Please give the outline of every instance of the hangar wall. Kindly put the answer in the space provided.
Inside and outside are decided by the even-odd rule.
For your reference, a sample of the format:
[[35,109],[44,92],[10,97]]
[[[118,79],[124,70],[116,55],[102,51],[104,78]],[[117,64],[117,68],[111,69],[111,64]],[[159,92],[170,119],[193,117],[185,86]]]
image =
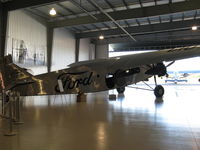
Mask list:
[[[47,46],[46,39],[46,27],[27,15],[22,10],[18,10],[16,11],[11,11],[9,14],[8,22],[7,39],[7,45],[5,54],[9,54],[18,55],[20,54],[13,54],[13,50],[16,53],[19,48],[18,46],[21,41],[23,41],[24,46],[22,47],[26,47],[28,52],[30,48],[31,49],[31,53],[26,54],[33,57],[34,57],[33,51],[41,51],[41,49],[44,53],[44,59],[46,59],[46,44]],[[30,65],[24,67],[29,68],[34,72],[32,73],[37,74],[47,72],[47,69],[46,64],[42,64],[38,66]],[[24,65],[23,63],[22,66]]]
[[[75,62],[75,34],[71,32],[66,29],[62,28],[59,28],[54,30],[54,41],[53,45],[52,62],[52,68],[51,70],[53,71],[65,68],[70,64]],[[89,60],[91,56],[90,54],[92,50],[90,46],[90,39],[80,39],[79,54],[79,61]]]
[[[29,46],[33,49],[44,49],[45,51],[45,62],[47,62],[46,57],[47,59],[47,31],[46,27],[25,13],[21,10],[17,10],[9,13],[8,26],[7,39],[7,43],[6,54],[12,54],[14,40],[23,40],[28,50],[26,51],[29,51]],[[54,30],[53,44],[52,61],[52,71],[55,70],[66,68],[68,64],[76,62],[75,61],[75,35],[71,32],[63,28],[59,28]],[[81,39],[80,42],[80,46],[79,59],[80,61],[85,60],[89,60],[90,58],[94,58],[90,55],[91,49],[90,39]],[[43,73],[47,72],[47,68],[46,63],[45,64],[38,66],[26,66],[24,67],[29,68],[33,71],[34,75]]]
[[108,53],[109,45],[107,44],[103,44],[105,45],[97,45],[96,48],[96,57],[97,59],[102,58],[108,58]]
[[9,39],[13,38],[23,40],[28,43],[30,43],[34,45],[45,45],[46,47],[46,27],[30,17],[20,10],[16,11],[12,11],[9,13],[8,28],[8,32],[7,34]]
[[96,52],[95,48],[95,44],[91,43],[90,42],[89,48],[90,52],[89,53],[89,60],[91,60],[95,59],[95,50]]
[[79,61],[89,60],[90,52],[90,39],[86,38],[88,39],[80,39],[80,43],[79,56]]
[[67,67],[67,65],[68,65],[75,62],[75,35],[67,30],[63,28],[57,28],[59,29],[54,29],[54,37],[53,44],[52,61],[52,67],[51,69],[52,71],[62,69]]

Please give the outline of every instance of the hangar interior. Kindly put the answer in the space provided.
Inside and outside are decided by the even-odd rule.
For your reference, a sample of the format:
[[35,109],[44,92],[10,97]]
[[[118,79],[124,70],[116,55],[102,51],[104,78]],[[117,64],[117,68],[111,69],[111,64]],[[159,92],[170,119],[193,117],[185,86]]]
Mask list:
[[[200,41],[199,21],[200,17],[200,0],[34,0],[30,1],[24,0],[0,0],[0,57],[10,54],[12,54],[14,62],[20,66],[30,69],[30,72],[35,75],[62,69],[75,62],[103,58],[108,58],[109,46],[115,52],[150,50],[159,50],[184,46],[199,45]],[[14,130],[18,132],[16,136],[10,137],[5,137],[3,133],[8,127],[8,122],[2,118],[0,120],[0,145],[4,150],[21,149],[78,149],[97,149],[101,150],[110,149],[159,149],[196,150],[200,149],[200,132],[198,116],[198,108],[199,86],[191,86],[191,90],[187,91],[188,87],[167,86],[168,91],[164,98],[165,102],[161,104],[154,104],[154,99],[153,94],[146,91],[140,91],[136,89],[128,89],[125,94],[125,97],[120,97],[115,101],[109,101],[107,97],[110,92],[102,92],[94,94],[88,94],[88,99],[86,103],[76,103],[74,95],[32,97],[23,97],[21,104],[24,124],[19,126],[13,126]],[[53,8],[57,11],[56,15],[52,16],[48,12]],[[192,26],[196,26],[198,30],[191,30]],[[98,38],[103,35],[103,39]],[[187,109],[191,107],[194,109]]]

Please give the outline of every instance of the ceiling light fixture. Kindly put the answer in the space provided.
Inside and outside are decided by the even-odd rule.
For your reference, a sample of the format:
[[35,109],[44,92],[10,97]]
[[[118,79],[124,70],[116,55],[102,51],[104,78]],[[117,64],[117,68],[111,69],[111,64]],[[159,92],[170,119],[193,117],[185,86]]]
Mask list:
[[53,7],[49,12],[49,13],[51,16],[55,16],[57,14],[55,9]]
[[100,40],[103,40],[104,38],[103,34],[102,36],[101,34],[99,37]]
[[198,27],[196,26],[192,26],[192,30],[195,31],[196,31]]

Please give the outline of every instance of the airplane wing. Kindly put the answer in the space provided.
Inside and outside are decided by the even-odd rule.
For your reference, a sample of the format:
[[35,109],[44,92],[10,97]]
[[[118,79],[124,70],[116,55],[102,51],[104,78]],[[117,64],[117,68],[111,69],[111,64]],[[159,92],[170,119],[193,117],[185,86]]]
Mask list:
[[200,45],[198,45],[196,46],[181,47],[179,48],[167,49],[159,51],[145,53],[135,54],[117,57],[112,58],[112,63],[110,63],[109,68],[116,69],[120,69],[136,67],[142,65],[159,63],[165,61],[165,62],[178,60],[183,59],[200,56]]

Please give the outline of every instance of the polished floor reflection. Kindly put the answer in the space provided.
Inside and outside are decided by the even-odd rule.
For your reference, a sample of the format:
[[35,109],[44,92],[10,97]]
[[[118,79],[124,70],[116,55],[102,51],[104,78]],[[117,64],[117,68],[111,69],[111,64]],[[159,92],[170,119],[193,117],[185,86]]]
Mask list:
[[[94,94],[88,94],[87,101],[86,103],[76,103],[76,97],[73,95],[52,96],[32,97],[27,97],[23,99],[22,116],[24,123],[23,125],[14,126],[14,130],[18,132],[17,136],[6,137],[2,134],[6,131],[8,125],[7,121],[1,118],[0,121],[0,150],[86,150],[171,150],[200,150],[200,98],[200,85],[165,85],[165,94],[163,103],[155,103],[155,98],[152,92],[129,88],[126,88],[125,96],[118,96],[117,100],[115,101],[108,100],[108,92],[102,92]],[[111,94],[117,91],[110,91]]]

